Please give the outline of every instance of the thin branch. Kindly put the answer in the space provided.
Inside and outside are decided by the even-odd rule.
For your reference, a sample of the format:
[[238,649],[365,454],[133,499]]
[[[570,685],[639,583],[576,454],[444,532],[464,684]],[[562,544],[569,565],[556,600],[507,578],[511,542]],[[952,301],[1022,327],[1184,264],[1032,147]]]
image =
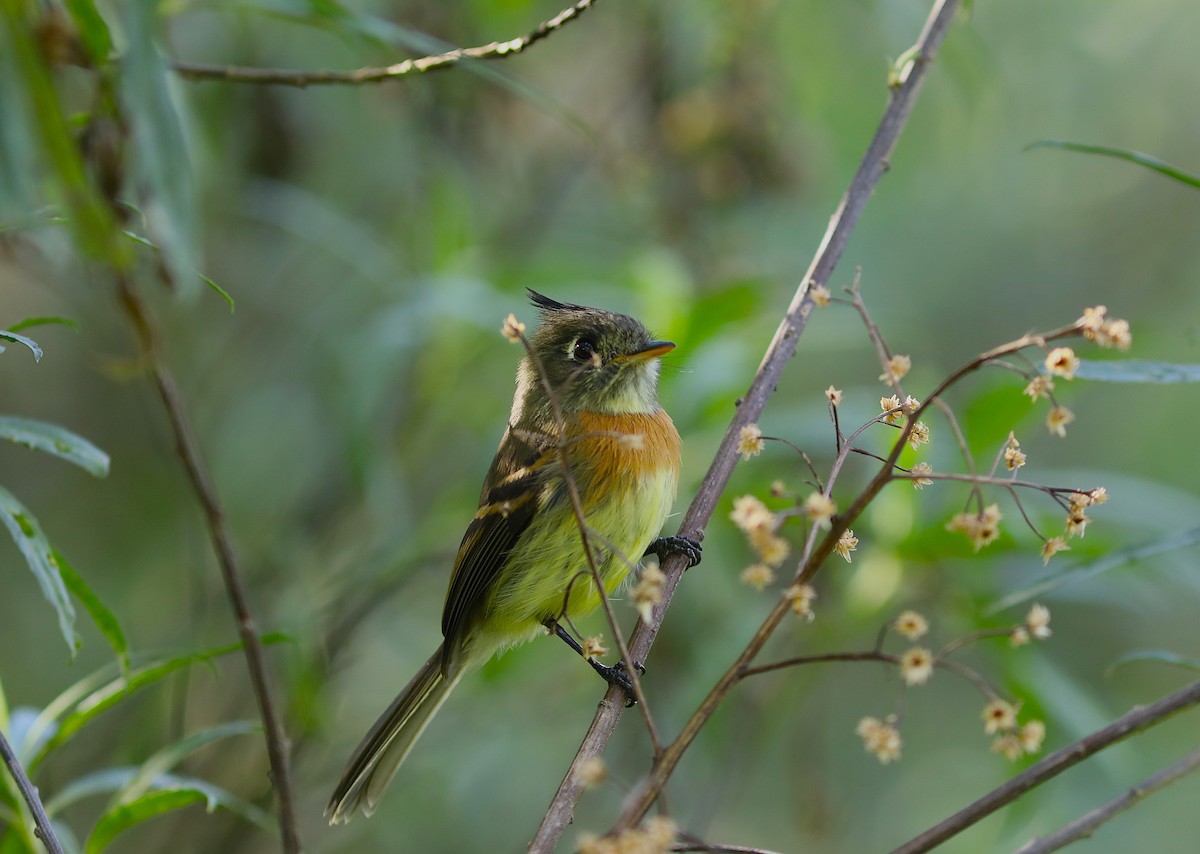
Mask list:
[[301,849],[292,793],[288,740],[273,698],[265,653],[248,601],[242,576],[225,521],[224,512],[211,482],[181,394],[174,378],[161,357],[157,333],[144,303],[124,273],[117,273],[117,283],[121,303],[135,331],[144,361],[150,368],[173,431],[177,451],[203,512],[242,643],[252,686],[263,722],[272,780],[278,797],[280,826],[283,848],[287,854],[297,854]]
[[770,850],[753,847],[707,843],[697,839],[681,834],[682,841],[671,846],[670,851],[675,852],[711,852],[715,854],[779,854]]
[[1048,854],[1074,842],[1091,836],[1097,829],[1159,790],[1200,769],[1200,748],[1119,796],[1084,815],[1047,836],[1035,838],[1018,850],[1015,854]]
[[456,66],[464,60],[491,60],[502,59],[518,54],[580,16],[600,0],[579,0],[526,35],[506,41],[467,48],[458,48],[381,67],[367,67],[346,71],[311,71],[204,64],[174,61],[172,67],[182,78],[193,80],[211,80],[272,85],[284,85],[302,88],[313,85],[356,85],[394,80]]
[[[41,802],[37,788],[33,785],[4,734],[0,729],[0,753],[23,798],[31,810],[35,822],[34,832],[45,846],[49,854],[63,854],[63,849]],[[36,845],[31,838],[29,844]]]
[[[678,530],[685,536],[699,536],[707,525],[728,482],[738,458],[736,451],[741,428],[757,421],[793,353],[813,308],[810,288],[827,283],[877,183],[887,169],[890,154],[906,124],[923,79],[959,5],[959,0],[937,0],[913,52],[914,60],[906,79],[890,91],[889,102],[878,128],[765,355]],[[552,801],[529,849],[534,852],[551,852],[570,820],[583,790],[576,772],[579,764],[602,753],[620,717],[621,709],[612,703],[600,706],[574,759]],[[638,623],[629,645],[637,660],[645,661],[687,564],[682,554],[664,561],[665,582],[660,603],[648,623]],[[641,818],[660,791],[693,737],[681,735],[656,762],[652,780],[635,795],[636,802],[621,820],[625,826]],[[709,697],[697,712],[705,721],[724,693]],[[767,620],[781,621],[789,605],[781,599]],[[758,650],[752,640],[749,658],[740,658],[733,666],[740,670]],[[736,678],[727,674],[716,687],[727,692]]]
[[1177,713],[1200,703],[1200,680],[1149,705],[1138,707],[1111,724],[1084,737],[1047,757],[951,816],[895,849],[891,854],[916,854],[931,850],[1036,787],[1096,753],[1137,733],[1160,723]]

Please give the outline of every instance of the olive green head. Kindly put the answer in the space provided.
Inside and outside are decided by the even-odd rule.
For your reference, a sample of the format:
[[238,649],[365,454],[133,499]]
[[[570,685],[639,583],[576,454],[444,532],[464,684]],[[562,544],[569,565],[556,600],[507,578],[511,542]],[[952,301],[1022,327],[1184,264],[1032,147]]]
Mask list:
[[587,411],[614,413],[651,412],[657,409],[658,358],[676,346],[670,341],[655,340],[640,322],[629,316],[599,309],[559,302],[531,290],[530,299],[542,315],[542,324],[530,338],[531,347],[538,357],[536,361],[526,355],[517,377],[527,396],[525,403],[541,402],[546,393],[537,377],[537,362],[542,366],[563,410],[568,412]]

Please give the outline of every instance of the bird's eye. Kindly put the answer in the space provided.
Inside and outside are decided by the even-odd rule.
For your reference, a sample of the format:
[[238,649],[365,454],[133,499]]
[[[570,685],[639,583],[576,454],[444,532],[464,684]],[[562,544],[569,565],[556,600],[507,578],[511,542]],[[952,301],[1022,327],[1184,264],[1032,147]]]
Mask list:
[[591,361],[596,353],[595,345],[587,339],[579,339],[575,344],[572,353],[573,358],[577,361],[582,363]]

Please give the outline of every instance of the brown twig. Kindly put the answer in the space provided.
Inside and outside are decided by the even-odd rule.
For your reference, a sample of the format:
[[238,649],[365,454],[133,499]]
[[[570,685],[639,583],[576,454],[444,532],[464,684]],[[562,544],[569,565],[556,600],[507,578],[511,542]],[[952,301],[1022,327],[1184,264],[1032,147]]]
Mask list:
[[1015,854],[1048,854],[1074,842],[1091,836],[1097,829],[1123,812],[1131,808],[1153,793],[1200,769],[1200,748],[1115,798],[1082,816],[1047,836],[1035,838],[1018,850]]
[[279,801],[279,819],[283,849],[288,854],[295,854],[301,850],[291,784],[288,740],[273,698],[265,653],[248,601],[242,576],[225,521],[224,512],[208,474],[177,383],[159,353],[158,336],[145,305],[125,274],[118,272],[117,281],[120,301],[135,331],[143,359],[150,369],[171,425],[177,451],[203,512],[242,643],[252,686],[263,722],[272,779]]
[[1141,731],[1158,724],[1177,713],[1200,703],[1200,680],[1177,692],[1148,705],[1138,707],[1111,724],[1084,737],[1047,757],[951,816],[895,849],[891,854],[918,854],[932,849],[1041,784],[1096,753]]
[[[35,824],[34,832],[45,846],[49,854],[63,854],[63,849],[41,802],[37,788],[33,785],[1,729],[0,731],[0,753],[21,795],[31,810]],[[36,842],[30,839],[30,844],[36,846]]]
[[518,54],[580,16],[600,0],[579,0],[557,15],[543,22],[529,34],[506,41],[466,48],[458,48],[381,67],[367,67],[346,71],[311,71],[204,64],[174,61],[172,67],[182,78],[193,80],[218,80],[233,82],[291,86],[301,88],[313,85],[356,85],[389,81],[452,67],[466,60],[491,60],[502,59]]
[[[905,79],[890,92],[889,102],[875,134],[764,357],[678,530],[685,536],[700,536],[712,515],[736,464],[740,429],[758,419],[791,357],[813,307],[809,289],[828,282],[874,189],[888,167],[888,158],[908,118],[922,81],[958,7],[960,0],[936,0],[913,53],[914,61]],[[620,717],[621,709],[612,704],[599,707],[574,759],[552,801],[529,849],[535,852],[551,852],[570,819],[583,790],[575,770],[580,763],[602,753]],[[620,821],[626,827],[641,818],[657,796],[695,734],[684,732],[666,749],[655,765],[651,780],[646,780]],[[645,661],[687,564],[684,556],[673,556],[664,562],[665,581],[660,604],[655,609],[651,622],[639,624],[629,643],[635,659]],[[695,715],[705,720],[728,689],[737,679],[727,673]],[[777,604],[764,628],[782,619],[789,605],[784,600]],[[740,657],[730,672],[735,673],[750,660]],[[751,658],[757,651],[757,633],[748,650]],[[836,539],[832,540],[824,554],[831,552]]]

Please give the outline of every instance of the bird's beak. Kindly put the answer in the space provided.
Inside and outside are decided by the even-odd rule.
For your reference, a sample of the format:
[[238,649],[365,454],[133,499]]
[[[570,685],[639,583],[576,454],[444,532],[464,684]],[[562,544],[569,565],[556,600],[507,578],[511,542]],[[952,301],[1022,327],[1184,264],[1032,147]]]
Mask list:
[[617,356],[613,361],[623,362],[627,361],[637,363],[659,357],[673,350],[676,346],[674,342],[659,340],[649,342],[642,350]]

